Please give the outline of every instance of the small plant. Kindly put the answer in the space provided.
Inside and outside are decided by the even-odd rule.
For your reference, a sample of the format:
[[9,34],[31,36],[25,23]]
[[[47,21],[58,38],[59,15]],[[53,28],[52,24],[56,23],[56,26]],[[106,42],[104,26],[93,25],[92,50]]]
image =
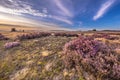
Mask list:
[[94,31],[98,31],[95,29],[91,30]]
[[116,40],[120,38],[113,36],[108,35],[110,34],[103,33],[97,34],[99,33],[96,33],[92,35],[92,37],[97,38],[104,38],[110,40]]
[[79,37],[79,38],[69,42],[65,44],[64,49],[63,60],[65,64],[66,67],[70,69],[74,68],[79,71],[83,72],[87,72],[91,74],[96,78],[101,78],[101,80],[111,79],[114,80],[119,80],[120,78],[120,73],[118,71],[120,70],[120,66],[119,59],[116,53],[115,55],[115,52],[111,51],[106,45],[94,40],[93,38],[87,37],[88,38],[84,37],[80,36],[82,37]]
[[11,32],[16,32],[16,28],[11,28]]
[[54,33],[54,36],[59,36],[66,37],[64,36],[69,37],[78,37],[78,34],[70,33],[64,33],[60,32],[62,33]]
[[0,33],[0,40],[7,40],[10,39],[6,37]]
[[52,34],[45,32],[36,32],[32,33],[20,35],[17,36],[17,39],[22,40],[29,39],[33,39],[43,37],[50,36]]
[[4,47],[7,49],[15,47],[20,46],[20,42],[8,42],[6,43],[5,43]]

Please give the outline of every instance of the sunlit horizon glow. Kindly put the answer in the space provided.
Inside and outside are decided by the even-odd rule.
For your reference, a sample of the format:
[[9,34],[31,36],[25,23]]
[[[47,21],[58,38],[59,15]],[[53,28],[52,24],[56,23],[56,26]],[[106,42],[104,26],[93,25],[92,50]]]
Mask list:
[[98,29],[102,29],[102,30],[106,29],[113,30],[111,29],[119,30],[120,28],[120,22],[119,24],[120,18],[120,10],[119,12],[120,6],[120,1],[118,0],[102,0],[98,1],[94,0],[56,0],[42,0],[44,1],[38,0],[0,0],[0,24],[7,24],[18,25],[34,27],[40,27],[46,29],[50,29],[50,30],[54,29],[59,30],[79,30]]
[[59,30],[71,30],[66,28],[61,28],[57,25],[50,23],[46,23],[41,21],[37,21],[30,19],[29,19],[22,17],[9,14],[1,14],[0,17],[0,24],[5,24],[14,25],[18,25],[26,27],[38,27],[39,29],[39,27],[43,29],[52,30],[56,30],[54,29]]

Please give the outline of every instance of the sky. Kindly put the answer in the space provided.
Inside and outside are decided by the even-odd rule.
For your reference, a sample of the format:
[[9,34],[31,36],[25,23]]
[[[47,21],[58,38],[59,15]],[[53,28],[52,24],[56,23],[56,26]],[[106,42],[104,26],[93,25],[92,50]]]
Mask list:
[[103,30],[107,29],[112,30],[120,30],[120,0],[0,0],[0,24],[9,24],[22,25],[38,27],[45,27],[50,29],[67,30],[89,30],[94,29]]

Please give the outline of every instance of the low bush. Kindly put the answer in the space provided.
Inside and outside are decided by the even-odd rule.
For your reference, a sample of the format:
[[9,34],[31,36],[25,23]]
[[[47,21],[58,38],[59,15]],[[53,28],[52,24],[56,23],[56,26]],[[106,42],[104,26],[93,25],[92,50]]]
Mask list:
[[33,39],[43,37],[50,36],[52,34],[45,32],[36,32],[32,33],[20,35],[17,36],[17,39],[22,40],[29,39]]
[[71,41],[65,44],[64,49],[63,60],[65,64],[65,67],[70,69],[74,68],[79,71],[81,71],[82,74],[85,74],[82,72],[86,72],[94,76],[94,78],[103,80],[120,80],[120,63],[119,63],[120,61],[118,57],[120,57],[120,56],[119,56],[114,52],[106,46],[106,45],[94,40],[93,38],[87,37],[88,38],[84,37],[82,37],[82,36],[77,39]]
[[11,28],[11,32],[16,32],[17,31],[16,28]]
[[98,34],[96,33],[92,35],[92,37],[97,38],[104,38],[110,40],[114,40],[119,39],[119,38],[115,36],[111,36],[108,34],[104,33]]
[[60,36],[65,37],[63,36],[70,37],[78,37],[78,34],[70,33],[64,33],[60,32],[62,33],[54,33],[54,36]]
[[0,33],[0,40],[7,40],[10,39],[6,37]]
[[7,49],[15,47],[20,46],[20,42],[8,42],[6,43],[5,43],[4,47]]

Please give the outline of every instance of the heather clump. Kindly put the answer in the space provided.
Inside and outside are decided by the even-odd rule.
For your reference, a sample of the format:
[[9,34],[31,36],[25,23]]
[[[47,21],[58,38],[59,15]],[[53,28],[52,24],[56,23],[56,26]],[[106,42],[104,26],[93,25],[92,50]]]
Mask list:
[[118,37],[114,36],[110,36],[110,34],[104,33],[98,33],[100,34],[96,33],[92,35],[92,37],[97,38],[104,38],[110,40],[115,40],[120,39]]
[[[92,75],[95,77],[93,78],[104,80],[119,80],[120,78],[120,72],[119,74],[120,66],[119,60],[118,56],[119,57],[116,53],[111,50],[104,44],[94,40],[93,38],[87,37],[81,37],[83,36],[80,37],[65,44],[64,49],[64,56],[63,58],[66,68],[73,69],[71,68],[75,68],[77,71],[82,73],[82,75],[87,72],[87,73]],[[84,78],[86,77],[85,75]]]
[[64,36],[69,37],[78,37],[78,34],[72,33],[54,33],[54,36],[59,36],[66,37]]
[[20,42],[8,42],[6,43],[5,43],[4,47],[7,49],[15,47],[20,46]]
[[0,33],[0,40],[7,40],[9,39]]
[[33,32],[35,33],[31,33],[19,35],[18,34],[17,39],[22,40],[29,39],[33,39],[43,37],[50,36],[52,34],[45,32]]

